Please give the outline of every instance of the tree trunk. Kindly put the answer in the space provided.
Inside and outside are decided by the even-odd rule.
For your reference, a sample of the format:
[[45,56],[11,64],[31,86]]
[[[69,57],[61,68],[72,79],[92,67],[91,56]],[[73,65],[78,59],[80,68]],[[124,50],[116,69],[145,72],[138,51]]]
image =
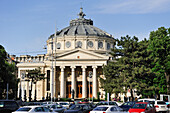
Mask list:
[[130,88],[131,97],[130,101],[134,101],[133,90],[134,89]]

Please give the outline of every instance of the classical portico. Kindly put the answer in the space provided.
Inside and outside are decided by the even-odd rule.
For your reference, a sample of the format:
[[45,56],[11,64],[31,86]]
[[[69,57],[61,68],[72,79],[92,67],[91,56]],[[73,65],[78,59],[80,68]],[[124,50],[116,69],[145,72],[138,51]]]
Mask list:
[[[98,81],[97,77],[101,77],[99,76],[102,75],[102,66],[105,65],[106,65],[108,57],[95,53],[84,50],[80,48],[78,48],[74,50],[69,52],[70,53],[66,53],[61,56],[57,58],[56,63],[56,68],[54,69],[59,69],[54,71],[56,75],[59,73],[55,78],[54,82],[59,83],[60,87],[56,86],[56,88],[54,85],[54,89],[56,92],[56,94],[60,94],[60,98],[64,98],[69,97],[67,98],[72,98],[71,91],[74,90],[75,96],[74,94],[74,98],[84,98],[89,97],[89,81],[90,83],[90,97],[94,97],[97,98],[98,87],[99,87]],[[61,57],[65,56],[65,54],[67,54],[67,55],[69,59],[63,58]],[[89,78],[89,72],[92,72],[92,78]],[[76,59],[72,57],[77,57],[75,54],[79,55],[79,57],[80,58]],[[88,53],[88,57],[84,58]],[[52,88],[53,87],[49,88],[52,89]]]
[[[61,84],[60,87],[61,98],[65,98],[66,97],[70,98],[72,97],[71,92],[73,89],[75,93],[74,98],[84,98],[89,97],[89,82],[93,83],[91,85],[91,87],[92,89],[90,93],[90,97],[92,97],[92,96],[96,98],[97,98],[97,92],[98,90],[97,91],[98,86],[97,81],[98,83],[96,72],[97,66],[80,66],[82,70],[82,74],[81,72],[78,72],[77,74],[79,73],[81,74],[77,76],[81,76],[80,79],[76,79],[76,73],[75,71],[76,67],[77,66],[69,66],[71,69],[71,73],[70,78],[68,75],[67,79],[65,76],[64,78],[65,73],[64,68],[66,66],[62,66],[61,71],[61,75],[60,79],[61,77],[60,84]],[[92,78],[89,78],[89,74],[88,76],[89,70],[90,72],[92,68],[93,72]],[[72,83],[68,85],[67,82],[68,82]],[[89,67],[88,71],[87,68],[87,67]],[[99,66],[100,68],[103,66]],[[66,90],[65,88],[66,86]],[[71,78],[71,81],[70,79]]]
[[[111,35],[104,31],[94,26],[93,25],[93,21],[90,19],[84,19],[85,15],[80,7],[79,18],[70,21],[70,25],[67,27],[50,35],[47,41],[47,53],[39,57],[40,55],[36,57],[28,56],[17,57],[16,60],[21,63],[17,64],[19,73],[18,78],[22,76],[19,74],[23,71],[34,69],[40,66],[42,73],[46,74],[45,75],[46,79],[37,83],[38,88],[37,93],[37,99],[41,100],[41,99],[46,97],[52,94],[53,98],[73,98],[71,92],[74,91],[74,98],[81,98],[92,97],[97,98],[98,91],[99,92],[104,95],[104,91],[100,87],[100,83],[99,79],[102,75],[103,78],[103,70],[102,72],[103,65],[107,65],[107,62],[113,58],[107,53],[111,52],[111,48],[114,47],[114,39]],[[29,89],[31,83],[27,83],[26,88],[26,93]],[[92,78],[89,77],[89,73],[92,73]],[[27,97],[29,96],[27,93]],[[34,98],[34,96],[31,97]]]

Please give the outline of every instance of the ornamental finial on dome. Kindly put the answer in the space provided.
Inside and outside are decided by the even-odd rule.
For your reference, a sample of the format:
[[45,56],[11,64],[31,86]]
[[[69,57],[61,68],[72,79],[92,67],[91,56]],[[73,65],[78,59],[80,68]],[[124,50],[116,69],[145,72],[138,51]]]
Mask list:
[[83,10],[82,6],[80,9],[80,13],[78,15],[80,19],[84,18],[84,16],[87,16],[83,13],[82,9]]

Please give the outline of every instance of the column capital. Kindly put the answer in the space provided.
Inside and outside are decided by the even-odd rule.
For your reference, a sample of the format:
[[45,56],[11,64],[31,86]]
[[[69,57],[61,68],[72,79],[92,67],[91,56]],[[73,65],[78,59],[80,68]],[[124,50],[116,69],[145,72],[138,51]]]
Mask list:
[[64,66],[60,66],[61,69],[64,69],[66,67]]
[[60,66],[61,70],[61,72],[64,72],[65,66]]
[[86,69],[88,67],[86,66],[80,66],[84,69]]
[[75,66],[70,66],[71,69],[75,69],[77,67]]
[[93,66],[91,67],[93,68],[97,68],[97,66],[95,65]]

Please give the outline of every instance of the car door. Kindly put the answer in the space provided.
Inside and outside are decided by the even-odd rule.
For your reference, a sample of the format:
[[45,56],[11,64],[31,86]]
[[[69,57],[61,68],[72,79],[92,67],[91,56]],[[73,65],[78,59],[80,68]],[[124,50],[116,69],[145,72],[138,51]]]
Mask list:
[[152,113],[153,111],[149,103],[148,103],[145,110],[145,113]]
[[[41,107],[35,107],[34,109],[34,113],[45,113],[43,108]],[[47,113],[48,113],[48,112],[47,111]]]
[[111,106],[110,111],[106,112],[109,113],[117,113],[118,111],[116,107],[112,107]]
[[83,113],[89,113],[89,107],[86,105],[84,105],[83,108]]

